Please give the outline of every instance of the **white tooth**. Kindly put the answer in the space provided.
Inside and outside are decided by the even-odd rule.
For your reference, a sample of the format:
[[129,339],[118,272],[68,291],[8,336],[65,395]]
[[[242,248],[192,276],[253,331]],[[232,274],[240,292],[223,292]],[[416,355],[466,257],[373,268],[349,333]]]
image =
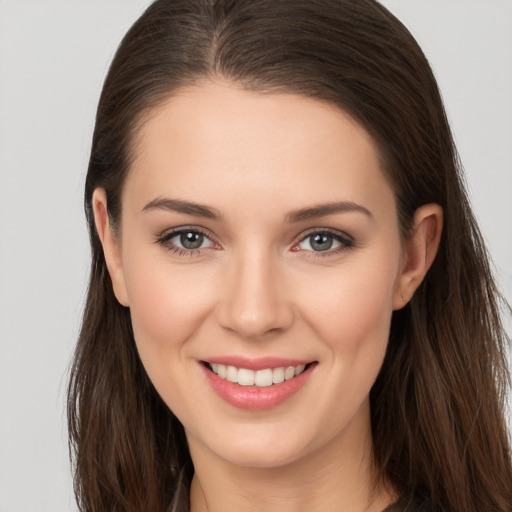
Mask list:
[[272,369],[262,369],[264,370],[259,370],[255,372],[255,376],[254,381],[255,385],[261,387],[267,387],[272,385],[273,379],[273,374]]
[[218,374],[218,367],[219,365],[215,363],[211,363],[210,365],[212,370],[215,374]]
[[279,367],[281,368],[277,368],[273,369],[272,374],[272,380],[274,384],[282,383],[285,379],[285,371],[284,367]]
[[284,374],[285,380],[289,380],[295,376],[295,367],[291,366],[290,366],[285,369],[285,373]]
[[305,365],[299,365],[295,367],[295,373],[294,371],[295,376],[296,376],[303,372],[305,368]]
[[238,372],[238,384],[239,384],[243,386],[250,386],[254,385],[255,376],[255,372],[251,370],[242,368],[240,368]]
[[232,383],[236,383],[238,378],[238,370],[236,367],[232,366],[227,366],[226,371],[226,379]]
[[226,366],[221,364],[218,364],[218,373],[219,377],[224,378],[226,377]]

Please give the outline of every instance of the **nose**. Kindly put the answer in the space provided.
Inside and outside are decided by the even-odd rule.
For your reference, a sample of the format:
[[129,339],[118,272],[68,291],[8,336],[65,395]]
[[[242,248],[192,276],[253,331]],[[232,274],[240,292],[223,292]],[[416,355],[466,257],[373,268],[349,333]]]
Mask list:
[[294,314],[292,304],[287,298],[285,279],[280,271],[278,262],[274,262],[268,254],[245,251],[238,257],[233,256],[225,269],[222,284],[221,299],[217,312],[217,318],[222,327],[237,334],[246,339],[258,339],[270,334],[284,331],[290,327],[294,319]]

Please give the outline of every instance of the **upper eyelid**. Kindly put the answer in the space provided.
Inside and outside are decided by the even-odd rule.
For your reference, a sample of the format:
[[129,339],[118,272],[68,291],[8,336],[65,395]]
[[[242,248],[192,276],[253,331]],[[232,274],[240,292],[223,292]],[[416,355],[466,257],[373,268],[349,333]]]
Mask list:
[[181,227],[169,228],[164,230],[157,235],[158,239],[166,238],[167,239],[180,234],[184,232],[197,232],[207,237],[213,241],[217,238],[208,230],[204,228],[197,226],[179,226]]
[[298,236],[296,240],[301,241],[314,234],[322,233],[326,233],[340,238],[348,240],[352,242],[354,241],[353,237],[345,232],[336,229],[323,227],[325,228],[312,228],[303,232]]

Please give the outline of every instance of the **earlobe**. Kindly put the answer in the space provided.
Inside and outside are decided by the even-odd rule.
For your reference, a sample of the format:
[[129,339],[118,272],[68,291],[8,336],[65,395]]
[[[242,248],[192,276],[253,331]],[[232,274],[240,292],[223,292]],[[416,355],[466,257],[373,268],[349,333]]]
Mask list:
[[443,223],[443,209],[438,205],[433,203],[422,206],[416,211],[414,219],[414,228],[412,236],[407,240],[404,255],[404,262],[396,283],[393,305],[394,310],[400,309],[405,306],[421,283],[436,257],[440,242]]
[[129,303],[128,298],[120,248],[117,237],[112,230],[108,215],[106,191],[102,188],[98,188],[93,191],[92,204],[96,229],[99,238],[102,245],[107,268],[111,279],[115,295],[118,301],[124,306],[128,307]]

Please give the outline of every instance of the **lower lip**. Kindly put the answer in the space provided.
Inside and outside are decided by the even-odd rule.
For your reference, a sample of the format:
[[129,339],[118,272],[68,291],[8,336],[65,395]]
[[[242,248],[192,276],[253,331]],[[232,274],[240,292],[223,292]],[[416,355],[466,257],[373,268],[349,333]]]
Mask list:
[[248,386],[242,386],[236,383],[233,383],[221,378],[201,363],[206,377],[213,390],[228,403],[238,408],[255,411],[270,409],[281,404],[290,398],[304,386],[309,378],[316,364],[311,364],[299,375],[281,383],[266,387]]

